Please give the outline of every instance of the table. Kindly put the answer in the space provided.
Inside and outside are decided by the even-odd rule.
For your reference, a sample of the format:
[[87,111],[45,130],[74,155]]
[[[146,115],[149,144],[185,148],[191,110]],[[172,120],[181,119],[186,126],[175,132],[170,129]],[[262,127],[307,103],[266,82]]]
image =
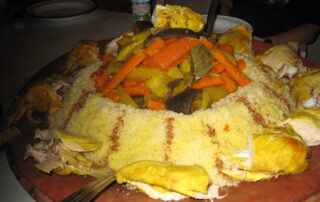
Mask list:
[[[130,30],[133,20],[130,14],[111,12],[98,9],[93,12],[81,17],[67,21],[48,21],[27,17],[14,19],[9,22],[4,23],[0,28],[0,37],[1,41],[0,50],[1,57],[0,64],[0,89],[2,93],[0,100],[6,112],[14,97],[25,82],[39,70],[51,61],[69,51],[78,40],[85,39],[89,39],[100,40],[116,36],[125,31]],[[0,169],[1,197],[2,201],[34,201],[23,189],[15,178],[10,168],[7,163],[4,152],[0,152],[0,158],[2,162]]]
[[[84,39],[100,40],[113,37],[131,29],[133,22],[132,14],[126,13],[115,12],[99,9],[97,9],[92,12],[79,17],[67,20],[51,21],[26,16],[13,18],[4,22],[0,22],[0,93],[1,91],[0,101],[4,112],[6,112],[15,96],[23,86],[36,72],[56,58],[68,52],[77,41]],[[15,178],[7,162],[4,151],[0,151],[0,188],[1,201],[8,201],[15,202],[26,201],[24,202],[34,201],[22,187]]]

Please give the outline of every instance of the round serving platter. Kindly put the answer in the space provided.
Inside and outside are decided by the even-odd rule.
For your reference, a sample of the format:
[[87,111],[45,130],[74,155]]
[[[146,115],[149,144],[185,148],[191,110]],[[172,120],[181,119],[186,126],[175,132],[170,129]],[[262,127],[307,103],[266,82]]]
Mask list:
[[[51,201],[60,201],[86,184],[94,180],[92,177],[75,175],[61,176],[53,174],[51,175],[46,174],[33,167],[37,163],[31,158],[24,160],[25,145],[32,142],[33,135],[36,128],[47,128],[45,124],[39,125],[33,124],[22,118],[16,125],[21,130],[21,134],[9,142],[6,146],[7,157],[12,170],[21,184],[35,200],[44,202]],[[305,172],[297,175],[284,176],[274,179],[251,183],[242,183],[236,187],[228,187],[220,194],[226,194],[227,196],[221,199],[213,200],[217,202],[231,202],[266,201],[275,202],[308,201],[320,201],[320,146],[311,147],[309,166]],[[129,190],[123,186],[115,183],[94,200],[96,201],[121,202],[155,202],[161,200],[155,200],[148,197],[143,193],[133,190]],[[58,72],[62,69],[67,59],[67,55],[65,54],[50,63],[38,72],[28,83],[31,83],[37,80]],[[271,47],[270,45],[259,41],[253,41],[253,48],[257,54],[261,53]],[[304,60],[305,65],[313,67],[311,62]],[[180,202],[200,201],[192,199],[185,199]],[[106,40],[99,43],[102,48],[109,40]]]
[[96,2],[91,0],[45,0],[47,1],[43,1],[32,4],[26,8],[26,13],[29,15],[33,17],[40,18],[44,20],[53,21],[61,21],[70,20],[81,16],[88,13],[92,12],[97,6]]

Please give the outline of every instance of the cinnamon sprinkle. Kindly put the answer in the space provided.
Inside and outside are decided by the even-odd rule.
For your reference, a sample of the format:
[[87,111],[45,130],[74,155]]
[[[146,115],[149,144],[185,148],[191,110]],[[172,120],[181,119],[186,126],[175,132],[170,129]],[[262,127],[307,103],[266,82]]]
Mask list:
[[117,116],[117,121],[115,127],[114,127],[112,132],[110,136],[111,143],[112,143],[110,148],[111,152],[115,152],[118,151],[119,145],[119,137],[120,139],[119,134],[120,129],[124,124],[123,116],[125,115],[123,115],[118,117]]
[[216,133],[215,129],[208,124],[206,124],[207,130],[208,128],[207,133],[210,139],[212,144],[217,144],[216,137]]
[[108,165],[109,161],[109,158],[112,154],[113,153],[117,152],[119,149],[120,143],[119,145],[120,134],[119,136],[121,128],[124,126],[124,118],[126,114],[126,112],[127,111],[123,110],[121,115],[117,117],[117,121],[114,126],[113,128],[110,136],[108,136],[110,141],[110,145],[109,150],[107,153],[105,158],[98,163],[101,165]]
[[267,127],[267,125],[265,120],[260,113],[259,113],[253,108],[251,104],[248,100],[248,99],[244,97],[240,97],[236,100],[239,102],[245,105],[251,114],[253,118],[254,121],[258,124],[264,127]]
[[91,92],[84,90],[83,90],[80,95],[78,99],[73,105],[71,109],[68,114],[68,115],[66,119],[63,123],[62,129],[65,130],[71,119],[73,114],[80,111],[84,106],[86,102],[87,99],[91,93]]
[[109,158],[112,153],[117,152],[119,149],[120,143],[119,145],[120,134],[119,136],[121,128],[124,126],[124,118],[126,114],[126,112],[127,111],[123,110],[121,115],[117,117],[117,120],[110,136],[109,137],[110,142],[111,142],[109,150],[106,155],[106,157],[104,160],[104,162],[99,162],[102,164],[106,164],[109,162]]
[[223,161],[219,158],[217,158],[215,162],[215,166],[216,166],[218,170],[222,170],[224,166],[224,165]]
[[227,124],[225,125],[223,130],[226,132],[230,131],[229,125]]
[[290,104],[289,100],[285,98],[285,97],[278,93],[267,85],[265,84],[263,84],[263,87],[268,91],[275,97],[277,98],[287,107],[288,111],[292,112],[293,110],[291,105]]
[[171,149],[171,145],[173,141],[174,135],[173,130],[173,126],[174,118],[172,117],[165,119],[166,123],[166,143],[165,148],[166,146],[165,151],[165,159],[167,162],[170,158]]

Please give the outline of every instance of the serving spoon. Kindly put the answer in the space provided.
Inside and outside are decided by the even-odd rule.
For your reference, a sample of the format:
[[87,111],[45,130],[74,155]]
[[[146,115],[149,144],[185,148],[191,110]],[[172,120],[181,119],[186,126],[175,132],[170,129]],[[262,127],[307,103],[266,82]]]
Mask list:
[[[164,38],[177,37],[181,37],[185,36],[197,38],[201,36],[210,36],[213,30],[214,24],[216,20],[219,3],[219,0],[211,0],[209,8],[206,22],[201,31],[197,32],[195,32],[189,29],[183,28],[174,28],[166,29],[155,34],[151,36],[147,41],[151,41],[156,38]],[[164,3],[165,5],[165,0]]]
[[203,30],[203,34],[209,36],[213,30],[214,24],[216,20],[219,3],[219,0],[211,0],[209,9],[206,22]]
[[61,201],[62,202],[79,202],[79,201],[83,202],[87,202],[91,201],[95,198],[103,191],[114,182],[115,182],[115,178],[114,174],[110,173],[108,176],[96,179],[90,183],[82,187],[75,192],[71,194]]

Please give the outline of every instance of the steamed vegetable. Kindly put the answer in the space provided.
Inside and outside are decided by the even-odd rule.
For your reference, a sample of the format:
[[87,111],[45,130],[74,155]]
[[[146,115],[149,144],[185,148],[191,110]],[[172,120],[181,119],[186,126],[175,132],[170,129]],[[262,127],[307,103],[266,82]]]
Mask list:
[[147,103],[147,105],[148,109],[155,110],[162,110],[166,109],[165,102],[164,104],[163,100],[155,98],[150,98]]
[[221,76],[204,76],[198,80],[197,81],[193,83],[191,87],[194,89],[202,89],[214,86],[220,86],[224,84],[224,82]]
[[195,77],[201,77],[207,74],[212,66],[214,59],[212,56],[212,55],[208,49],[203,46],[200,45],[192,49],[190,54],[192,59],[193,67],[193,73]]
[[153,67],[158,68],[163,70],[167,70],[171,68],[173,66],[179,61],[183,59],[189,52],[191,50],[200,43],[196,39],[188,38],[182,38],[170,44],[169,44],[160,50],[155,54],[149,58],[144,62],[145,65],[149,67]]
[[130,42],[128,43],[123,47],[119,50],[116,59],[116,61],[124,61],[130,57],[134,51],[135,50],[139,48],[142,48],[146,39],[151,35],[151,33],[150,29],[148,29],[144,31],[135,35],[134,35],[130,38]]
[[237,26],[236,26],[226,32],[222,35],[221,36],[218,41],[218,45],[222,45],[229,44],[233,47],[234,52],[239,53],[245,54],[252,55],[252,29],[247,26],[242,24]]
[[111,79],[106,85],[103,90],[102,93],[106,93],[119,85],[125,77],[139,65],[145,59],[147,55],[144,52],[140,51],[142,52],[137,52],[133,54],[132,55],[121,67],[115,74]]
[[193,89],[188,89],[182,93],[168,99],[166,103],[167,109],[177,112],[183,113],[185,114],[189,114],[193,112],[192,110],[192,106],[193,102],[197,96],[201,91]]
[[[113,101],[132,105],[134,107],[138,106],[143,108],[156,109],[165,109],[188,114],[196,110],[208,108],[211,104],[227,94],[236,91],[239,85],[244,86],[250,83],[251,79],[246,76],[242,71],[246,64],[243,60],[237,60],[234,55],[234,50],[229,43],[220,44],[217,46],[207,38],[203,36],[199,38],[182,37],[160,38],[154,38],[146,42],[142,48],[133,52],[128,59],[121,61],[114,60],[113,56],[106,56],[106,63],[91,75],[91,79],[95,82],[96,90]],[[143,40],[148,35],[146,31],[138,36],[129,36],[123,47],[129,47],[131,42]],[[213,96],[211,87],[220,87],[224,89],[222,96],[219,90],[218,96]]]
[[166,41],[160,38],[157,38],[152,41],[148,45],[145,51],[149,56],[151,56],[158,52],[160,50],[166,45]]
[[222,73],[223,86],[228,92],[232,92],[236,91],[237,87],[234,81],[229,77],[227,73],[223,74]]
[[138,106],[136,102],[135,102],[130,95],[123,91],[123,89],[120,85],[117,89],[119,96],[119,102],[125,104],[130,105],[135,108],[138,108]]
[[150,92],[149,88],[146,87],[141,85],[137,85],[135,86],[125,86],[123,89],[124,92],[131,96],[141,96],[149,94]]
[[214,56],[218,62],[224,65],[226,69],[225,69],[229,76],[234,80],[241,86],[244,86],[250,83],[251,81],[251,79],[247,77],[247,76],[237,69],[237,67],[230,62],[223,54],[220,50],[216,49],[213,53]]
[[238,61],[237,59],[236,65],[240,71],[242,71],[246,68],[246,64],[244,60],[245,59],[239,59]]
[[176,82],[175,81],[176,85],[172,87],[172,92],[171,96],[173,97],[181,93],[182,93],[188,89],[191,85],[193,81],[193,76],[191,75],[185,75],[182,79]]

